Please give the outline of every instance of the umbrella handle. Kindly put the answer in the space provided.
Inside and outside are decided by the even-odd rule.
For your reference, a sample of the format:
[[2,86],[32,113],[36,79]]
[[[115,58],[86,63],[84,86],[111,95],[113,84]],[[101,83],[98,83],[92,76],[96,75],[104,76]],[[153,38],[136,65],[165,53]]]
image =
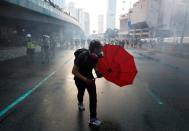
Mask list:
[[[108,73],[111,73],[112,71],[112,69],[110,67],[106,72],[102,73],[102,76]],[[98,78],[99,77],[95,77],[94,80]]]

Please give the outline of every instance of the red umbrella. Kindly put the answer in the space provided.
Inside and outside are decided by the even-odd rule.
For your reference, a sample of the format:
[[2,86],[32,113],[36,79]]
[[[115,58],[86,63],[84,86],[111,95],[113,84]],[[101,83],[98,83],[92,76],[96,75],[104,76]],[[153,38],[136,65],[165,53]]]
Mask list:
[[98,70],[107,80],[112,82],[116,84],[121,87],[127,85],[132,84],[133,81],[137,73],[137,71],[133,56],[126,51],[126,50],[121,47],[117,45],[112,45],[108,44],[103,47],[104,57],[100,58],[97,64],[97,68]]

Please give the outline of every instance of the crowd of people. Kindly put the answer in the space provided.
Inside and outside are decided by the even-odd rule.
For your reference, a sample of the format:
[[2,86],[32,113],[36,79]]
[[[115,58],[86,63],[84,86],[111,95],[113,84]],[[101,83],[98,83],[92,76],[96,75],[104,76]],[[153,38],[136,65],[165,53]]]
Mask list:
[[154,48],[155,47],[157,43],[153,40],[149,40],[149,41],[141,39],[136,38],[134,39],[119,39],[105,40],[107,39],[102,40],[102,43],[107,44],[119,45],[120,46],[124,48],[138,48],[140,49],[144,47],[150,48]]
[[42,64],[49,64],[50,60],[51,60],[55,57],[57,49],[75,49],[84,48],[88,48],[89,45],[88,45],[90,41],[88,39],[88,41],[84,39],[59,39],[52,36],[46,35],[42,35],[39,39],[33,38],[31,34],[27,34],[26,37],[25,42],[27,58],[27,62],[30,63],[34,63],[36,55],[37,54],[41,57],[37,59],[40,59]]
[[56,43],[54,39],[47,35],[43,35],[42,34],[41,39],[37,40],[39,41],[34,41],[31,34],[27,34],[26,37],[26,46],[27,62],[30,63],[34,63],[36,51],[37,46],[38,47],[40,47],[40,51],[39,52],[42,65],[43,64],[49,64],[50,60],[50,58],[54,57],[55,56],[56,48]]

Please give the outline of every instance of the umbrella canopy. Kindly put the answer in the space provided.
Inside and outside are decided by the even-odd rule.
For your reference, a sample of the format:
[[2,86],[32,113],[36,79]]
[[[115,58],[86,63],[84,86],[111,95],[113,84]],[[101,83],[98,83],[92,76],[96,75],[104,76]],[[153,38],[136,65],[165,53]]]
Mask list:
[[112,45],[108,44],[103,47],[104,57],[100,58],[97,64],[97,68],[98,70],[104,77],[106,79],[121,87],[124,86],[131,84],[132,84],[135,77],[137,73],[137,71],[133,56],[126,51],[126,50],[121,47],[117,45]]

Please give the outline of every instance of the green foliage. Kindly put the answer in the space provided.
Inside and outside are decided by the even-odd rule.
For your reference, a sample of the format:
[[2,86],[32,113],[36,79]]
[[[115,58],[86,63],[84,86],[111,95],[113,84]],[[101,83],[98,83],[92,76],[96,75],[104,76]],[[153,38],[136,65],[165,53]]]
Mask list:
[[105,37],[108,39],[115,38],[118,36],[118,31],[120,30],[116,29],[109,29],[111,28],[107,29],[105,33]]

